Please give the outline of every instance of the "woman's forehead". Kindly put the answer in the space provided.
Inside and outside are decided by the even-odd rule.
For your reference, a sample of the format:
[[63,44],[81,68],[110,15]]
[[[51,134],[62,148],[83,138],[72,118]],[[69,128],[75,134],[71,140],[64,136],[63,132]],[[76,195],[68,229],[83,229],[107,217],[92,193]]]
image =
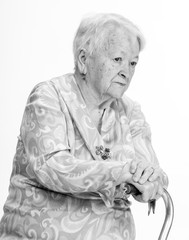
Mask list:
[[104,42],[104,51],[107,53],[112,53],[116,51],[122,51],[122,52],[126,51],[126,52],[130,51],[135,52],[139,51],[139,44],[136,36],[127,30],[125,29],[113,29],[116,31],[109,31],[107,35],[106,34],[106,39]]

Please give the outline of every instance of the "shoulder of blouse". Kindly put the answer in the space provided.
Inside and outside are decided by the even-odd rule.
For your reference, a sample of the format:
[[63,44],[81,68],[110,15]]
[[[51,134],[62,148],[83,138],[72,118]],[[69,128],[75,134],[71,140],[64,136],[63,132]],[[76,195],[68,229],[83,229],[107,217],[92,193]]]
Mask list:
[[66,75],[59,76],[46,81],[40,82],[33,87],[32,91],[31,91],[27,100],[27,104],[34,102],[35,100],[40,98],[41,99],[45,98],[48,96],[54,99],[57,99],[58,97],[58,93],[61,88],[61,82],[64,81],[65,78],[69,78],[73,76],[73,74],[64,74]]

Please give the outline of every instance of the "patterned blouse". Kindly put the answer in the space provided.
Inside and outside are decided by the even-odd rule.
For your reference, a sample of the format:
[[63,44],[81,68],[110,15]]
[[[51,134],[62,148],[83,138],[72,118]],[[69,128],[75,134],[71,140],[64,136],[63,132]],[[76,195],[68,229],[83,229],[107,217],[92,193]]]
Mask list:
[[154,162],[158,162],[150,142],[150,130],[141,111],[140,106],[125,96],[121,99],[115,101],[105,110],[102,121],[100,134],[91,119],[73,74],[68,74],[39,84],[34,88],[29,97],[24,113],[17,145],[16,153],[14,158],[12,174],[10,180],[9,194],[4,207],[4,214],[0,223],[0,239],[69,240],[135,240],[135,228],[130,208],[130,203],[127,199],[129,195],[124,199],[120,197],[120,182],[127,181],[127,177],[121,173],[129,170],[130,162],[137,157],[144,158]]

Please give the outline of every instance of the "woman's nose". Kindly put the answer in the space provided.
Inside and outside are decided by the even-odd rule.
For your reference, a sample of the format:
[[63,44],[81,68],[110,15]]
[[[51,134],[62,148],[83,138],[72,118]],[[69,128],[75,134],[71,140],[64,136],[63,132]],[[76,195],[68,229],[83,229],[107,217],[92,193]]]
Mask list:
[[124,71],[120,71],[118,74],[121,78],[126,79],[128,78],[128,74]]

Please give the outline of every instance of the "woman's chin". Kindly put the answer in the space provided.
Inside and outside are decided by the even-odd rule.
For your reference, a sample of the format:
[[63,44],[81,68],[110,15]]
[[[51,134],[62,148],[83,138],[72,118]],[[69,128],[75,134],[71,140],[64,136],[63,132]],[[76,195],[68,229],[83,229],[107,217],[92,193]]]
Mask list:
[[126,90],[127,89],[118,89],[120,90],[114,89],[116,90],[109,93],[112,98],[114,98],[118,99],[122,97]]

